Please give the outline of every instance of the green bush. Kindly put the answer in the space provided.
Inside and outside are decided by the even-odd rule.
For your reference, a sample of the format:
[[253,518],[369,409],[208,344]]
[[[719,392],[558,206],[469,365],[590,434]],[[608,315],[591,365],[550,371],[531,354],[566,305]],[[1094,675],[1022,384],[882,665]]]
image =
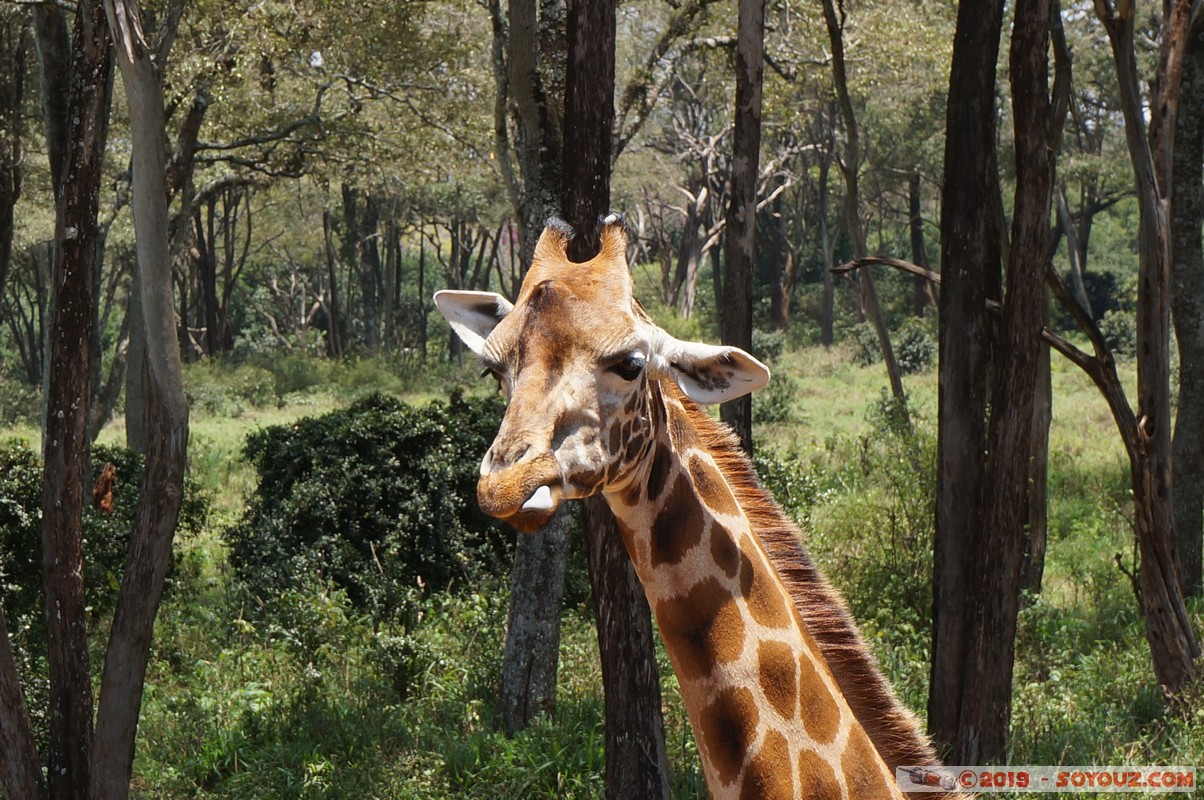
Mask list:
[[[0,446],[0,597],[10,618],[32,620],[33,630],[40,630],[42,610],[41,510],[42,466],[40,458],[27,446],[14,442]],[[86,503],[83,518],[85,603],[93,612],[92,619],[113,610],[125,565],[129,540],[138,506],[143,469],[143,458],[134,451],[112,446],[96,446],[91,455],[91,474],[84,491],[87,495],[107,462],[115,465],[117,477],[113,490],[113,511],[109,515]],[[193,481],[187,480],[177,536],[195,534],[203,528],[208,514],[208,504]]]
[[[905,374],[910,374],[925,370],[932,362],[937,352],[937,345],[932,334],[923,320],[910,316],[892,336],[892,345],[900,370]],[[882,361],[881,348],[874,325],[868,321],[852,327],[855,344],[853,358],[855,363],[862,366],[870,366]]]
[[923,371],[932,363],[937,351],[936,341],[923,320],[910,316],[899,329],[896,342],[897,358],[901,370],[905,375]]
[[753,420],[755,425],[768,424],[785,424],[797,421],[801,414],[799,398],[799,381],[784,372],[773,376],[767,387],[754,395],[752,405]]
[[751,354],[763,362],[768,363],[776,362],[781,356],[785,347],[786,339],[785,333],[780,330],[768,330],[760,328],[753,328],[751,339]]
[[514,534],[506,527],[482,514],[474,500],[479,464],[500,423],[503,407],[499,398],[467,399],[455,393],[449,401],[414,407],[375,393],[347,408],[285,426],[269,427],[250,436],[244,451],[259,479],[243,518],[225,533],[235,574],[252,593],[266,599],[317,580],[345,591],[353,604],[382,618],[391,618],[408,607],[411,589],[443,590],[456,582],[471,585],[487,575],[508,573]]
[[1118,357],[1131,358],[1135,356],[1137,335],[1135,317],[1133,312],[1118,310],[1108,310],[1097,323],[1105,342],[1114,355]]

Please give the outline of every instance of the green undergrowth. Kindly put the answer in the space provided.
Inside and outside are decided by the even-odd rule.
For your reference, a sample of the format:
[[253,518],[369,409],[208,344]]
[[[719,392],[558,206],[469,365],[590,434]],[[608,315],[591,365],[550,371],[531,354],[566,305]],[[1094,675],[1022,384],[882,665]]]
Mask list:
[[[438,593],[416,586],[403,596],[406,614],[376,614],[318,571],[282,587],[270,602],[235,577],[223,533],[241,519],[259,479],[243,450],[249,434],[346,408],[373,391],[401,397],[416,407],[459,386],[486,393],[469,369],[440,368],[430,383],[385,378],[383,365],[359,366],[359,386],[315,384],[282,392],[275,373],[237,364],[191,365],[186,375],[193,398],[190,472],[212,509],[205,527],[177,543],[184,569],[160,611],[139,736],[133,795],[140,798],[396,798],[420,800],[602,797],[604,754],[600,668],[590,606],[583,590],[569,592],[564,611],[557,711],[510,740],[497,730],[494,715],[509,590],[504,568]],[[1132,572],[1134,559],[1127,465],[1108,412],[1089,380],[1055,360],[1049,484],[1049,542],[1042,593],[1022,610],[1018,630],[1010,764],[1204,764],[1204,687],[1193,686],[1176,705],[1165,702],[1155,681],[1132,587],[1115,558]],[[758,464],[767,486],[802,527],[808,549],[846,599],[875,655],[904,701],[923,718],[929,689],[931,537],[936,415],[935,372],[931,366],[905,377],[914,432],[901,425],[897,408],[885,398],[882,365],[855,366],[850,349],[785,348],[770,355],[777,387],[759,399]],[[692,735],[663,648],[659,653],[674,798],[706,798]],[[353,367],[319,364],[321,381],[343,379]],[[116,424],[101,437],[108,444],[125,438]],[[1204,603],[1189,605],[1200,631]]]

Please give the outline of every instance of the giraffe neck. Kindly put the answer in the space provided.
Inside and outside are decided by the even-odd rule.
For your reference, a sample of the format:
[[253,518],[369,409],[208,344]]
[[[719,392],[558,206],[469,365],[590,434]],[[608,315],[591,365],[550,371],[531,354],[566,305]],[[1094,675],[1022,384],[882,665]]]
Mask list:
[[714,798],[784,798],[807,797],[871,798],[899,796],[895,780],[849,706],[821,651],[758,537],[707,440],[716,430],[699,430],[699,422],[672,390],[653,384],[648,417],[658,423],[654,445],[630,482],[607,496],[663,636],[698,743],[709,788]]

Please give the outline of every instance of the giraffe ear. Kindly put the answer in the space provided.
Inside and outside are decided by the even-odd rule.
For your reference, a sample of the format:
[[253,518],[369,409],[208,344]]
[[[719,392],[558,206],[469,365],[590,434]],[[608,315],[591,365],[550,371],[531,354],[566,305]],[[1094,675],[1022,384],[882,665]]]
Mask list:
[[502,296],[491,292],[446,290],[437,292],[434,296],[435,305],[467,347],[479,356],[482,352],[485,340],[504,316],[512,310],[513,305]]
[[698,403],[707,404],[730,401],[767,385],[771,373],[763,363],[739,348],[680,341],[670,338],[661,354],[668,363],[675,382],[688,397]]

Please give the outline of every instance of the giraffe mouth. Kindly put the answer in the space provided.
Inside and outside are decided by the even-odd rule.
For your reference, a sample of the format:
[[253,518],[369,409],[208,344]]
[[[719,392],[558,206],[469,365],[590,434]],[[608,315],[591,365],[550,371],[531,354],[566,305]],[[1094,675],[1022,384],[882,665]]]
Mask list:
[[522,532],[532,532],[542,527],[557,510],[563,495],[560,467],[550,452],[525,463],[482,475],[478,484],[478,503],[485,513],[509,523]]

